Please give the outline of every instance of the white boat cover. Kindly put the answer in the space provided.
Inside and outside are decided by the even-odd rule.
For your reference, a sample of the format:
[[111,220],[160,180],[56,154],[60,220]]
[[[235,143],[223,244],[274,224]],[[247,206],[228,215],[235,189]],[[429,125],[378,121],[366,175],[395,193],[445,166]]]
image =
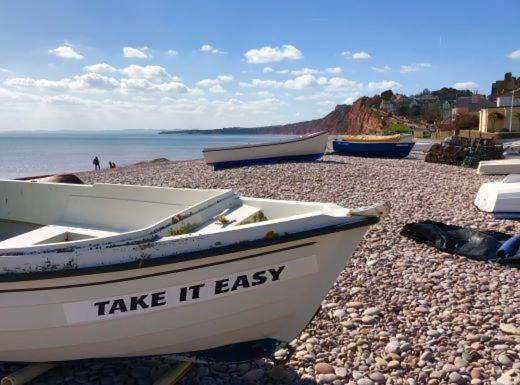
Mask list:
[[479,174],[494,174],[499,175],[516,174],[520,174],[520,159],[501,159],[503,160],[481,161],[479,165],[477,172]]
[[474,202],[477,207],[482,210],[490,213],[499,214],[503,217],[517,217],[520,213],[520,181],[509,183],[499,182],[492,182],[484,183],[480,188],[477,194]]

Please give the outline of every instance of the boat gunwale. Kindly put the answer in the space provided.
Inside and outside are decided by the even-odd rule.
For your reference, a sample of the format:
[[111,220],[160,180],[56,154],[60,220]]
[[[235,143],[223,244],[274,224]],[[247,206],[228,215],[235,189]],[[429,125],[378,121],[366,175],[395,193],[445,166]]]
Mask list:
[[328,136],[328,130],[319,131],[295,138],[280,141],[272,142],[265,142],[253,144],[232,146],[223,147],[205,148],[201,152],[213,152],[231,150],[251,148],[270,146],[277,145],[285,144],[303,141],[327,134]]
[[[47,271],[19,272],[7,272],[0,274],[0,283],[7,283],[64,278],[77,276],[109,273],[160,266],[173,263],[183,262],[229,254],[307,239],[312,237],[330,234],[373,225],[379,222],[380,217],[364,216],[348,216],[349,220],[342,223],[290,234],[286,234],[271,238],[264,238],[196,251],[170,255],[162,257],[135,260],[116,264],[85,267],[74,269],[64,269]],[[0,293],[21,291],[52,290],[56,287],[16,289],[0,289]],[[118,279],[115,281],[123,281],[139,279],[148,277],[144,274],[142,275]],[[109,283],[110,281],[82,284],[76,284],[86,286]],[[268,254],[276,251],[267,251],[260,254]],[[194,270],[200,266],[193,266]]]

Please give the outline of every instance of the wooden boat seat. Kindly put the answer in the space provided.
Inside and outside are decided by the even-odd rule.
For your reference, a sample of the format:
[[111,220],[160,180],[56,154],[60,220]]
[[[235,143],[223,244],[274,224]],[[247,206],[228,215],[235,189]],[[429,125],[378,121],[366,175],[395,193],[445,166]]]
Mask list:
[[0,248],[11,248],[50,243],[57,243],[85,239],[103,237],[118,234],[115,232],[96,229],[84,228],[62,225],[48,225],[7,239],[0,242]]
[[236,208],[229,209],[222,213],[221,218],[223,217],[225,221],[217,220],[213,220],[210,222],[199,231],[197,232],[204,233],[211,232],[221,230],[230,227],[236,226],[244,223],[251,219],[256,215],[260,214],[261,210],[259,208],[247,205],[242,205]]

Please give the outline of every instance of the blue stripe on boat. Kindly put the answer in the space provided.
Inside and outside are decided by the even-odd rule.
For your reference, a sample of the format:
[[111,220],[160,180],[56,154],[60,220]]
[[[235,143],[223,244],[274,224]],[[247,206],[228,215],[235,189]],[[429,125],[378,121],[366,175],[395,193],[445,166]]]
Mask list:
[[294,162],[311,161],[316,160],[320,158],[325,154],[322,153],[315,154],[302,155],[290,156],[283,156],[267,158],[248,159],[213,163],[214,170],[218,170],[232,167],[236,167],[259,164],[269,164],[287,162]]
[[333,142],[333,148],[336,153],[345,155],[369,157],[398,158],[403,158],[409,155],[415,143],[414,142],[408,143],[404,142],[386,143],[373,143],[351,142],[335,140]]

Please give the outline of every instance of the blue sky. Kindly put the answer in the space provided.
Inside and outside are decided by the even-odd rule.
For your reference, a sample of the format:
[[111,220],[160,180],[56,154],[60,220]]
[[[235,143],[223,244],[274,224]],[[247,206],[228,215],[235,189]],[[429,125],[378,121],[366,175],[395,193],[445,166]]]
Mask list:
[[375,1],[154,1],[43,1],[3,1],[0,13],[0,130],[61,129],[91,130],[137,128],[169,129],[176,128],[213,128],[227,126],[251,126],[286,123],[322,117],[337,104],[350,103],[361,96],[374,94],[389,88],[408,94],[448,86],[467,87],[488,94],[492,82],[508,71],[520,76],[520,3],[513,1]]

